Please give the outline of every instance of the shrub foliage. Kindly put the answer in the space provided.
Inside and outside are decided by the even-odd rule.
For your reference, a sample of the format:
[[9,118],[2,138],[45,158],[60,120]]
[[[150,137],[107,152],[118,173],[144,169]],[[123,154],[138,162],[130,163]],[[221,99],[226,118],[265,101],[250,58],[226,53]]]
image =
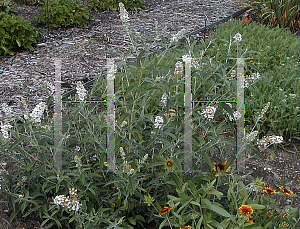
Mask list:
[[16,16],[7,14],[3,12],[0,12],[0,55],[4,55],[8,54],[12,55],[15,53],[14,50],[21,47],[28,48],[31,50],[33,50],[32,44],[37,42],[39,39],[39,35],[40,35],[39,31],[31,26],[29,21],[23,20]]
[[41,22],[47,25],[46,26],[55,28],[62,27],[69,27],[67,26],[76,27],[81,27],[85,28],[89,25],[92,20],[92,16],[88,10],[86,6],[82,5],[81,0],[48,0],[50,1],[45,3],[39,12],[43,13],[37,18],[37,22]]
[[113,10],[115,11],[119,9],[119,3],[121,2],[124,4],[125,8],[129,10],[133,10],[144,9],[145,7],[143,4],[143,0],[89,0],[89,7],[90,5],[91,9],[98,10],[98,9],[105,10]]

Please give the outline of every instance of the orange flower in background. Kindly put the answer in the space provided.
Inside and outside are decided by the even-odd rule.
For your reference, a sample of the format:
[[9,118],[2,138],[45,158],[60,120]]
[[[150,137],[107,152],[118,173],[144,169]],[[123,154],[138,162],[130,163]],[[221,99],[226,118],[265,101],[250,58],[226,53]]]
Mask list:
[[282,217],[286,217],[290,214],[288,212],[284,212],[282,215]]
[[159,216],[160,216],[169,212],[173,209],[171,208],[165,207],[159,212]]
[[205,132],[202,132],[202,134],[204,137],[203,138],[204,140],[208,140],[208,137]]
[[242,24],[243,22],[243,24],[247,24],[251,22],[252,21],[254,20],[250,17],[244,17]]
[[167,168],[168,167],[172,167],[173,166],[173,162],[171,160],[167,160],[166,163]]
[[273,216],[273,213],[270,211],[269,211],[266,213],[270,216]]
[[251,218],[247,220],[249,222],[253,224],[254,224],[254,220]]
[[183,228],[179,228],[182,229],[192,229],[192,227],[190,226],[186,226]]
[[[213,166],[214,171],[218,171],[217,167],[218,169],[219,167],[220,172],[224,173],[226,172],[226,173],[231,170],[231,168],[233,167],[229,166],[228,167],[225,172],[226,165],[227,161],[227,160],[223,163],[225,164],[220,164],[222,163],[216,164],[218,163],[213,162],[214,166],[214,168]],[[214,175],[217,177],[219,176],[218,172]]]
[[291,195],[295,193],[294,192],[290,190],[288,190],[283,186],[278,187],[287,195]]
[[242,205],[239,209],[241,212],[243,214],[247,216],[252,215],[254,211],[251,206],[246,205]]
[[266,187],[263,191],[268,194],[275,194],[276,192],[276,190],[274,190],[268,187]]

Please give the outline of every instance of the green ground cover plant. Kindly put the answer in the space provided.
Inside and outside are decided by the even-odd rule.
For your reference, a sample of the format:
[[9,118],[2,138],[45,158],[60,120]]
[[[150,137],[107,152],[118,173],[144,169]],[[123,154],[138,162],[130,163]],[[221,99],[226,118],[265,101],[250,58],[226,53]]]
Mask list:
[[13,1],[19,4],[32,5],[42,5],[48,0],[15,0]]
[[32,27],[29,21],[21,19],[17,16],[11,15],[5,12],[0,12],[0,55],[6,55],[8,54],[13,55],[18,48],[28,48],[33,50],[32,44],[38,42],[40,33],[36,28]]
[[4,12],[8,14],[13,14],[17,11],[16,10],[13,6],[13,2],[8,0],[1,0],[0,3],[0,12]]
[[[238,22],[232,22],[216,31],[216,35],[223,28],[224,38],[213,38],[201,44],[189,39],[181,49],[161,43],[166,49],[150,55],[151,45],[139,54],[137,61],[130,63],[126,62],[130,50],[116,63],[118,70],[115,74],[115,171],[111,170],[112,165],[107,164],[106,132],[107,128],[107,75],[98,78],[89,93],[79,81],[76,94],[72,103],[65,103],[63,109],[62,170],[57,172],[54,159],[55,145],[53,136],[54,128],[52,114],[45,103],[41,103],[31,112],[27,111],[23,118],[13,118],[8,106],[3,104],[2,108],[8,118],[5,123],[1,123],[0,147],[2,168],[1,175],[1,193],[13,209],[11,220],[18,214],[26,216],[35,213],[43,220],[42,226],[61,228],[106,228],[133,229],[144,228],[149,225],[160,229],[164,227],[189,229],[212,228],[270,228],[296,228],[299,224],[299,212],[290,206],[280,209],[271,196],[278,195],[294,197],[294,187],[270,187],[259,178],[246,186],[241,180],[246,174],[236,174],[235,138],[224,139],[224,131],[232,136],[236,134],[236,121],[239,117],[234,104],[218,103],[217,100],[233,101],[236,97],[236,61],[227,57],[252,57],[254,62],[249,62],[245,70],[246,74],[254,76],[246,82],[246,93],[260,83],[269,69],[262,63],[269,62],[273,72],[282,66],[272,59],[276,59],[276,55],[264,56],[264,52],[258,53],[250,33],[257,34],[257,28],[252,30]],[[256,149],[257,153],[273,144],[281,144],[286,136],[277,136],[279,132],[268,132],[265,126],[265,122],[273,105],[273,94],[265,94],[265,100],[252,104],[256,112],[247,115],[251,128],[246,138],[248,149]],[[193,57],[191,71],[193,100],[199,101],[193,103],[192,116],[193,173],[184,172],[184,90],[186,60]],[[134,47],[136,38],[131,36],[129,19],[123,15],[123,23]],[[178,45],[179,34],[173,38],[167,37],[173,44]],[[280,80],[289,79],[291,75],[284,75]],[[132,52],[136,52],[140,48],[135,46]],[[265,132],[268,139],[261,136]],[[286,90],[281,82],[280,88]],[[50,99],[54,100],[52,90]],[[290,130],[293,137],[297,134]],[[246,45],[248,38],[251,45]],[[261,143],[257,147],[257,139]]]
[[[120,0],[88,0],[88,6],[90,10],[96,10],[94,11],[103,10],[111,10],[115,11],[119,10],[119,6]],[[144,2],[143,0],[128,0],[126,1],[122,1],[126,8],[126,9],[131,10],[136,10],[145,9]],[[50,0],[15,0],[13,1],[20,4],[31,5],[46,5],[48,1],[52,1]],[[83,1],[80,2],[83,3]]]
[[144,2],[143,0],[129,0],[125,1],[115,0],[89,0],[89,4],[88,2],[90,8],[97,11],[98,10],[112,10],[114,11],[119,10],[119,3],[122,2],[126,8],[126,9],[130,10],[134,10],[145,9]]
[[93,17],[90,13],[86,6],[84,6],[80,0],[50,0],[45,2],[40,11],[42,15],[38,15],[36,22],[40,23],[44,23],[48,27],[56,28],[63,27],[69,27],[67,26],[76,27],[81,27],[86,28],[91,22]]
[[[238,54],[230,50],[231,43],[228,39],[238,32],[242,34],[243,39],[239,44],[239,48],[244,50],[248,49],[247,54],[240,51],[246,59],[247,66],[245,70],[246,77],[256,72],[260,72],[260,79],[252,83],[249,77],[249,83],[254,85],[245,89],[245,123],[247,127],[246,132],[251,131],[256,121],[254,118],[255,114],[259,113],[262,107],[269,102],[271,103],[269,110],[262,123],[256,126],[261,133],[261,137],[276,133],[284,137],[286,142],[291,142],[299,139],[298,125],[299,103],[299,67],[298,63],[299,57],[299,39],[286,29],[274,28],[268,28],[263,25],[254,23],[247,24],[243,24],[239,21],[233,21],[218,27],[212,37],[213,41],[208,52],[209,56],[214,57],[212,61],[222,61],[225,57]],[[234,60],[226,60],[227,64]]]

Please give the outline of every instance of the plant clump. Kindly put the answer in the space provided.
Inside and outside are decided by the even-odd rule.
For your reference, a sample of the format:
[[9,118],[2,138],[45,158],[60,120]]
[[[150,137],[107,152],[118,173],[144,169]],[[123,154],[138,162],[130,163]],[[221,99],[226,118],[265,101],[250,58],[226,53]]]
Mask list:
[[90,13],[86,6],[84,6],[80,0],[50,0],[44,4],[40,11],[41,15],[38,16],[36,22],[45,24],[48,27],[58,28],[61,27],[79,27],[86,28],[91,22],[93,17]]
[[30,22],[26,20],[23,20],[16,16],[8,14],[4,12],[0,12],[0,55],[6,55],[8,54],[13,55],[17,49],[23,48],[27,48],[33,50],[32,44],[36,43],[39,39],[40,33],[38,30],[31,26]]

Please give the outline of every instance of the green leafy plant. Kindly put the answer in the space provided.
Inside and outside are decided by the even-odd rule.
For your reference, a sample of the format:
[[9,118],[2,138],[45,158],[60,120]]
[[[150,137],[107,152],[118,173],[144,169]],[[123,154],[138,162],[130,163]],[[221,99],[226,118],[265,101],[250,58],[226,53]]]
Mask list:
[[298,31],[299,27],[300,11],[299,5],[299,1],[295,0],[265,0],[261,1],[251,0],[251,3],[246,5],[253,7],[251,8],[253,9],[257,9],[261,13],[262,21],[264,24],[268,24],[273,27],[288,28],[289,28],[293,31]]
[[14,0],[14,2],[21,4],[30,5],[42,5],[48,0]]
[[31,26],[29,21],[23,20],[16,16],[7,14],[3,12],[0,12],[0,55],[4,55],[8,54],[13,55],[17,49],[22,47],[27,48],[33,50],[32,44],[37,42],[39,39],[39,35],[40,35],[39,31]]
[[38,16],[36,21],[39,23],[41,22],[47,25],[46,26],[55,28],[62,27],[69,27],[67,26],[76,27],[81,27],[86,28],[91,22],[93,17],[87,9],[86,6],[82,5],[81,0],[74,0],[70,1],[66,0],[50,0],[46,1],[40,11],[41,15]]
[[89,0],[89,7],[92,9],[97,10],[101,9],[102,10],[110,10],[117,11],[119,8],[119,3],[122,2],[126,8],[126,9],[131,10],[133,10],[144,9],[145,7],[143,3],[143,0],[124,0],[126,1],[118,0]]
[[16,9],[13,6],[13,2],[8,0],[0,0],[0,12],[4,12],[8,14],[12,14],[16,13]]
[[[260,113],[262,108],[269,102],[271,102],[270,108],[265,117],[257,126],[262,136],[272,135],[277,133],[284,137],[285,141],[292,142],[299,138],[299,133],[297,130],[298,122],[297,115],[299,112],[299,84],[298,75],[299,71],[298,64],[298,58],[299,42],[298,38],[289,31],[285,29],[275,28],[268,28],[260,24],[252,23],[245,25],[238,21],[233,21],[218,27],[216,31],[212,36],[212,43],[207,52],[209,56],[215,57],[213,61],[219,62],[229,55],[233,55],[232,51],[233,45],[228,41],[235,33],[241,33],[243,38],[238,47],[244,50],[250,50],[244,54],[245,60],[246,64],[245,73],[246,76],[257,72],[261,75],[259,79],[245,90],[245,124],[249,132],[256,122],[255,118]],[[233,60],[225,60],[229,65]]]

